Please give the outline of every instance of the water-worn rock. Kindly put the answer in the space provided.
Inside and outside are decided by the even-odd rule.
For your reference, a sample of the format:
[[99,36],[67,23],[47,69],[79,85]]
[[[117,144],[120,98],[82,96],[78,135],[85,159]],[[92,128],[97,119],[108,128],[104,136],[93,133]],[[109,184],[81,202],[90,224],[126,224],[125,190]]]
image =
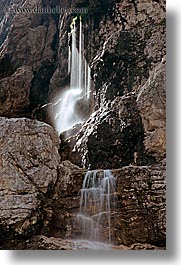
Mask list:
[[114,238],[124,244],[129,245],[137,242],[144,243],[149,243],[157,246],[161,245],[165,246],[166,234],[166,174],[165,161],[160,164],[142,167],[125,167],[119,170],[113,170],[113,174],[117,179],[118,203],[118,209],[115,214],[112,215],[112,233]]
[[[74,163],[84,167],[93,169],[100,168],[119,168],[126,165],[133,164],[143,165],[148,162],[148,158],[145,152],[143,144],[143,137],[144,139],[141,117],[138,111],[134,94],[131,93],[124,96],[115,98],[115,100],[100,108],[92,114],[88,120],[74,137],[71,137],[64,142],[62,142],[61,150],[64,155],[64,159],[69,159]],[[65,148],[66,145],[70,147]]]
[[117,250],[165,250],[165,247],[157,247],[153,245],[145,243],[137,243],[133,244],[129,247],[128,247],[124,245],[117,246],[113,246],[112,249]]
[[78,194],[80,189],[82,185],[83,178],[86,171],[73,164],[69,161],[64,161],[59,165],[58,172],[58,178],[55,186],[51,204],[53,209],[53,214],[51,219],[49,219],[49,230],[51,235],[58,237],[69,237],[73,231],[70,230],[73,224],[73,220],[72,215],[73,214],[72,209],[77,212],[79,207],[79,201]]
[[[135,243],[147,243],[159,246],[165,246],[166,234],[166,188],[165,163],[164,160],[161,164],[157,164],[150,166],[127,166],[120,169],[114,169],[112,172],[116,179],[117,185],[117,194],[114,209],[111,210],[111,235],[112,243],[118,245],[124,245],[129,246]],[[63,236],[67,238],[81,238],[81,232],[79,224],[76,221],[76,215],[79,211],[80,201],[80,192],[85,175],[85,171],[72,164],[68,161],[64,161],[59,168],[59,177],[54,190],[53,203],[53,213],[50,225],[52,233],[51,236],[59,237]],[[108,237],[107,227],[104,227],[101,231],[101,239],[107,241]],[[96,174],[102,174],[103,170],[98,170]]]
[[[89,8],[89,12],[82,15],[85,39],[85,56],[91,67],[91,76],[95,86],[91,93],[95,98],[90,100],[90,107],[85,117],[94,112],[81,129],[69,131],[71,137],[63,142],[60,150],[62,160],[68,159],[77,165],[95,169],[111,168],[117,180],[117,195],[116,208],[111,214],[111,227],[112,241],[121,248],[142,249],[152,249],[151,243],[157,246],[165,246],[166,233],[165,228],[165,165],[159,161],[165,156],[165,62],[160,62],[165,54],[165,0],[155,1],[156,0],[118,1],[109,0],[103,1],[74,0],[63,1],[55,0],[21,1],[15,0],[15,5],[25,4],[25,7],[44,6],[54,4]],[[0,242],[2,246],[6,240],[6,246],[15,243],[12,248],[51,249],[72,248],[71,243],[64,244],[61,237],[81,237],[80,227],[74,222],[80,201],[80,191],[86,171],[66,160],[59,165],[60,159],[58,152],[58,138],[51,127],[33,120],[0,118],[0,169],[1,173],[0,188],[1,197],[0,206]],[[41,106],[55,98],[69,85],[70,77],[67,70],[68,58],[68,35],[71,21],[75,14],[51,15],[42,14],[20,13],[9,17],[0,15],[0,35],[2,44],[0,48],[0,115],[10,117],[36,117],[45,121],[47,116]],[[107,226],[101,231],[102,239],[107,240]],[[28,239],[24,245],[15,247],[17,240]],[[3,0],[0,7],[8,6]],[[31,238],[35,234],[44,235]],[[155,164],[155,155],[159,162]],[[49,237],[60,237],[57,240]],[[102,175],[102,169],[97,173]]]
[[90,7],[90,13],[84,16],[85,24],[85,28],[86,54],[91,65],[92,78],[94,79],[96,92],[96,99],[98,104],[103,103],[108,100],[113,100],[115,96],[120,95],[120,96],[129,91],[138,91],[139,84],[144,84],[148,77],[150,69],[153,69],[155,64],[161,61],[166,52],[166,39],[165,35],[166,31],[165,0],[157,1],[147,0],[129,1],[125,0],[123,1],[106,1],[103,3],[99,1],[95,1],[91,2],[85,1],[88,7]]
[[134,250],[162,250],[166,248],[161,247],[157,247],[153,245],[145,243],[137,243],[133,244],[129,247],[128,247],[124,245],[117,246],[111,245],[107,245],[103,243],[90,242],[85,240],[79,241],[64,240],[60,238],[56,238],[52,237],[50,238],[43,236],[34,236],[33,238],[24,243],[24,244],[23,248],[21,247],[18,249],[26,249],[39,250],[37,249],[46,250],[84,250],[88,249],[105,250]]
[[[130,97],[125,105],[130,113],[127,117],[122,118],[118,117],[118,112],[121,113],[122,108],[118,102],[119,110],[115,110],[115,104],[119,101],[124,101],[125,95],[134,93],[136,99],[141,87],[150,80],[150,73],[161,61],[166,52],[166,45],[165,34],[166,30],[165,21],[165,0],[159,1],[146,0],[130,1],[125,0],[123,1],[105,1],[104,3],[97,1],[90,2],[88,1],[78,1],[74,4],[80,7],[83,6],[90,8],[90,13],[83,15],[83,20],[86,48],[85,53],[91,68],[91,74],[95,87],[95,108],[92,114],[88,120],[77,135],[67,140],[62,147],[62,155],[63,159],[68,159],[81,166],[96,168],[118,167],[132,163],[141,165],[154,162],[154,156],[149,147],[151,139],[146,138],[144,143],[144,125],[140,122],[139,105],[135,104],[134,100]],[[54,75],[51,80],[51,93],[56,95],[56,89],[69,84],[69,77],[67,72],[68,54],[67,47],[64,49],[65,44],[67,43],[69,27],[72,16],[65,14],[62,20],[61,27],[61,32],[60,53],[63,64],[58,65]],[[163,151],[164,142],[158,145],[158,141],[164,141],[164,130],[157,130],[157,135],[155,141],[157,151],[159,156]],[[143,97],[140,97],[140,106],[142,101]],[[123,96],[121,100],[114,100]],[[145,152],[145,147],[149,154]],[[125,128],[121,129],[122,124]],[[147,114],[151,115],[151,111]]]
[[66,240],[64,240],[60,238],[52,238],[54,237],[49,238],[44,236],[35,236],[32,238],[25,244],[24,249],[35,250],[73,250],[75,249],[75,245],[73,242]]
[[145,147],[149,152],[154,153],[155,157],[161,158],[165,156],[166,148],[166,65],[165,58],[163,58],[162,62],[155,67],[146,83],[140,89],[137,100],[137,104],[139,108],[142,118],[145,134],[145,138],[144,143]]
[[0,118],[0,192],[1,196],[0,205],[0,244],[3,244],[5,239],[18,237],[25,238],[34,234],[40,229],[43,224],[43,209],[46,199],[49,195],[53,185],[57,179],[57,169],[60,159],[58,152],[58,148],[59,142],[58,137],[54,131],[50,126],[35,120],[21,119],[14,119]]
[[84,240],[67,240],[60,238],[51,237],[47,237],[42,235],[37,235],[39,236],[33,236],[32,238],[25,241],[13,241],[11,242],[11,246],[9,246],[9,249],[26,250],[89,250],[87,249],[94,250],[119,250],[117,251],[124,250],[122,251],[129,250],[161,250],[166,249],[163,247],[157,247],[153,245],[144,243],[144,244],[140,243],[136,243],[130,246],[130,247],[123,245],[115,246],[97,242],[93,242]]

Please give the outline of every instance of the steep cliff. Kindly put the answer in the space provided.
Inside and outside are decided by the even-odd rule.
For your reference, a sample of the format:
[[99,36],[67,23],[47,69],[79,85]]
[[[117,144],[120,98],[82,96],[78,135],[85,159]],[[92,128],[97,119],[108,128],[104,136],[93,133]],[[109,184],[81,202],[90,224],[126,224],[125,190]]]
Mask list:
[[[97,168],[102,166],[103,169],[104,167],[114,168],[129,164],[129,163],[135,163],[139,165],[153,163],[156,156],[159,159],[159,157],[148,150],[148,128],[145,127],[145,122],[142,117],[145,115],[142,107],[142,111],[140,106],[144,96],[140,97],[141,91],[146,91],[144,93],[148,103],[152,95],[155,93],[150,94],[148,86],[151,78],[153,85],[157,84],[157,96],[154,95],[152,101],[158,101],[157,105],[155,102],[154,104],[156,113],[160,112],[160,109],[163,110],[161,116],[156,118],[157,119],[157,133],[160,132],[162,144],[155,151],[164,153],[163,149],[165,150],[165,120],[166,120],[165,109],[166,96],[165,96],[165,79],[164,66],[162,68],[163,70],[163,78],[157,77],[159,74],[158,69],[166,52],[165,42],[165,1],[106,1],[103,6],[99,2],[95,1],[91,4],[88,1],[78,2],[76,6],[86,6],[91,11],[83,16],[83,21],[85,30],[86,55],[91,66],[91,74],[94,82],[95,107],[90,118],[76,135],[65,141],[64,145],[62,145],[62,151],[68,146],[68,151],[64,157],[81,166]],[[70,16],[65,16],[61,26],[60,56],[64,62],[63,65],[59,65],[51,82],[50,98],[52,90],[54,94],[57,88],[57,80],[59,80],[59,86],[67,85],[69,78],[66,70],[67,66],[67,51],[62,48],[65,46],[65,43],[67,42],[68,26],[71,20]],[[152,72],[158,71],[158,75],[155,75]],[[159,102],[162,102],[162,106],[159,106]],[[160,138],[160,136],[155,136],[156,139]],[[151,110],[147,116],[150,116]],[[147,137],[144,139],[144,133]],[[143,121],[141,124],[141,117]],[[159,143],[152,143],[154,145]],[[137,99],[138,96],[141,100]]]
[[[111,231],[113,244],[118,245],[117,249],[152,249],[165,248],[166,234],[166,200],[165,160],[166,154],[166,63],[165,59],[166,47],[166,37],[165,1],[147,0],[127,1],[129,0],[105,1],[72,0],[66,1],[38,0],[29,2],[22,0],[3,0],[0,4],[1,11],[0,18],[0,113],[0,151],[0,191],[2,195],[0,219],[0,247],[4,249],[83,249],[87,247],[73,243],[72,239],[80,237],[81,230],[74,220],[79,209],[81,187],[87,169],[97,169],[101,176],[103,169],[111,169],[117,181],[117,198],[116,207],[111,215]],[[63,132],[59,137],[51,126],[55,117],[54,108],[61,92],[66,90],[70,85],[70,74],[68,70],[68,57],[70,25],[73,18],[81,16],[84,34],[84,54],[91,70],[91,94],[88,110],[81,99],[77,104],[78,111],[86,120],[67,132]],[[51,14],[24,12],[11,12],[18,7],[54,7],[58,5],[63,8],[87,8],[87,13],[65,13],[59,14],[55,12]],[[107,240],[106,227],[103,228],[102,239]]]
[[[9,20],[10,25],[7,36],[2,45],[0,51],[0,77],[1,81],[0,96],[1,106],[0,115],[10,117],[31,117],[33,109],[37,108],[41,104],[47,103],[47,95],[49,88],[50,79],[55,69],[56,57],[57,52],[56,49],[56,45],[58,41],[58,35],[57,30],[58,20],[57,15],[51,15],[21,12],[17,13],[13,13],[17,6],[24,6],[32,9],[37,6],[41,6],[45,5],[46,1],[43,1],[32,1],[28,3],[25,1],[14,1],[19,4],[10,5],[8,11],[11,19]],[[23,74],[23,78],[21,78],[19,72],[22,72],[22,67],[27,69],[29,74]],[[26,97],[26,101],[22,103],[19,93],[20,88],[22,92],[22,97]],[[7,78],[12,80],[7,92],[6,84]],[[10,103],[8,103],[13,101],[14,103],[13,110]],[[3,40],[2,33],[0,38]],[[19,80],[20,84],[15,80]]]

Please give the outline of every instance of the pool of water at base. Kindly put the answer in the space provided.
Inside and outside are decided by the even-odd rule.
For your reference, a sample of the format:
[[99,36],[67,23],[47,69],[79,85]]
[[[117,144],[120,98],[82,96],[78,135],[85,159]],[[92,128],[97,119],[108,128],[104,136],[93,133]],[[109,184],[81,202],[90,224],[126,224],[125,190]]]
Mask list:
[[100,242],[85,240],[73,240],[73,242],[75,245],[75,250],[82,249],[98,250],[111,250],[113,246],[114,245],[103,243],[104,242]]

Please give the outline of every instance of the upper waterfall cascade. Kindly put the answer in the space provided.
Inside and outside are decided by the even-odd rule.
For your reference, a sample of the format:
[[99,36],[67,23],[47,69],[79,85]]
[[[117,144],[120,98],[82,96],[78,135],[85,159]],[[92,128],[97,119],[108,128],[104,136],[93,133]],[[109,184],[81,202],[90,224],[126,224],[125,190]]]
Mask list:
[[[60,97],[59,104],[57,104],[55,119],[56,128],[58,132],[62,132],[68,130],[74,126],[75,124],[83,122],[82,117],[80,117],[80,113],[76,112],[76,104],[81,100],[88,103],[89,101],[91,89],[91,73],[90,68],[86,59],[85,60],[84,42],[84,38],[82,20],[80,16],[79,27],[76,26],[78,17],[75,17],[70,25],[71,31],[69,34],[69,41],[70,39],[68,50],[68,75],[70,75],[70,86]],[[78,45],[76,44],[78,39]]]

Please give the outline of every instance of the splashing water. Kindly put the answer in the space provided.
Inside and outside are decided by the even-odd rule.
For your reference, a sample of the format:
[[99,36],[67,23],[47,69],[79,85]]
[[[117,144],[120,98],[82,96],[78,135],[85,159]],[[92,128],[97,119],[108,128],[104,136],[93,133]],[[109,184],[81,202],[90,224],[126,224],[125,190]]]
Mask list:
[[58,130],[56,131],[62,132],[68,130],[81,121],[79,117],[76,113],[74,109],[75,109],[75,105],[78,99],[80,99],[81,93],[82,91],[79,89],[69,89],[71,90],[67,90],[62,97],[62,103],[61,100],[57,107],[58,111],[55,116],[55,120],[57,125],[56,129]]
[[86,102],[90,98],[91,84],[91,79],[90,68],[85,58],[83,45],[84,39],[82,23],[82,20],[80,16],[79,33],[79,50],[76,45],[77,39],[77,29],[76,25],[77,17],[75,17],[70,25],[71,29],[71,33],[69,34],[69,40],[71,36],[71,46],[69,46],[68,63],[68,74],[70,74],[70,87],[66,92],[61,95],[61,100],[58,100],[59,104],[56,108],[55,122],[55,126],[57,131],[62,132],[68,130],[78,123],[82,123],[82,119],[76,112],[76,106],[77,102],[81,99]]
[[80,209],[76,219],[80,226],[83,238],[88,240],[97,241],[101,241],[101,235],[105,233],[104,238],[107,238],[108,243],[111,243],[111,208],[115,206],[116,196],[116,179],[112,174],[110,170],[105,170],[102,176],[99,172],[99,175],[96,170],[93,171],[88,171],[85,176],[82,189],[81,190]]

